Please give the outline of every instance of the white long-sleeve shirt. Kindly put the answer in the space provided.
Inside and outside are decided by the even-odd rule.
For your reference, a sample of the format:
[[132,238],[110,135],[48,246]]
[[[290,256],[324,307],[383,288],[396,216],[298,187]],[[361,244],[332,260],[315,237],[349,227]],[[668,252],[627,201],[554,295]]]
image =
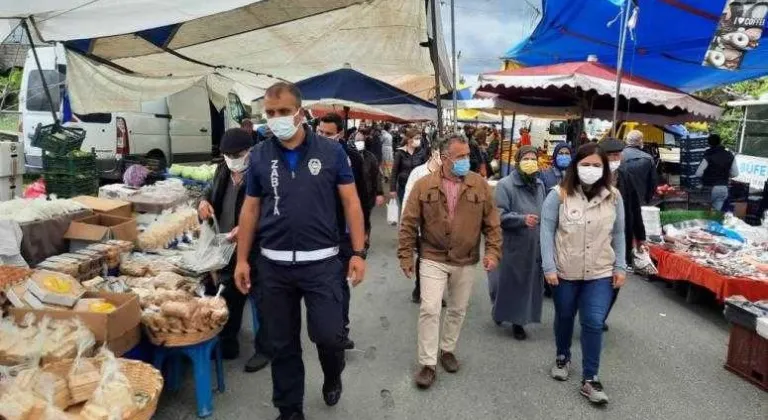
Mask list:
[[417,181],[430,174],[431,172],[428,167],[429,162],[418,166],[412,170],[408,178],[405,188],[403,199],[403,203],[401,207],[401,218],[405,207],[405,203],[407,203],[409,195]]

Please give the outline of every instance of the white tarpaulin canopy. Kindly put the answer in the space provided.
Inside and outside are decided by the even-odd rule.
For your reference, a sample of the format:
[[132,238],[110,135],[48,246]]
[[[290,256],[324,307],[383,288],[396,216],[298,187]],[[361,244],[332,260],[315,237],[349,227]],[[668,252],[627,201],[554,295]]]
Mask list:
[[[147,0],[31,0],[0,6],[0,18],[10,22],[28,16],[39,37],[47,41],[64,41],[67,47],[127,72],[175,84],[182,78],[216,74],[232,81],[239,91],[252,90],[253,97],[241,97],[248,104],[279,78],[296,81],[348,65],[368,75],[387,81],[407,81],[409,86],[429,86],[423,90],[434,89],[434,72],[429,49],[419,45],[428,40],[428,3],[424,0],[267,0],[258,1],[228,0],[170,0],[159,3]],[[98,100],[99,91],[81,95],[79,105],[90,109],[103,100]],[[86,80],[72,81],[79,77],[91,77],[73,72],[67,74],[68,84],[85,86]],[[156,86],[156,81],[147,84],[131,83],[133,87]],[[443,85],[450,85],[450,73],[441,71],[446,76]],[[440,55],[445,56],[445,46],[438,43]],[[447,60],[440,60],[441,66],[447,69]],[[146,96],[148,92],[140,92],[133,96]],[[425,93],[408,91],[423,97]]]

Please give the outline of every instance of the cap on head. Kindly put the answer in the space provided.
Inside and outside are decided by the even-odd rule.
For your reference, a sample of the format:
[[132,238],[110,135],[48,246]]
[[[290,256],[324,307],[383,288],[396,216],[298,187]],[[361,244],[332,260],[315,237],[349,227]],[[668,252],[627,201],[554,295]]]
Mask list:
[[609,138],[599,142],[599,147],[605,152],[609,154],[612,153],[619,153],[625,148],[625,144],[620,140],[613,138]]
[[638,146],[642,144],[643,142],[643,133],[638,130],[633,130],[628,133],[626,137],[627,145],[632,146]]
[[226,154],[233,154],[241,152],[253,146],[253,139],[251,135],[241,128],[231,128],[225,132],[220,141],[220,152]]
[[523,146],[519,148],[515,157],[515,162],[518,163],[522,160],[523,156],[530,153],[536,154],[536,148],[535,148],[531,146]]

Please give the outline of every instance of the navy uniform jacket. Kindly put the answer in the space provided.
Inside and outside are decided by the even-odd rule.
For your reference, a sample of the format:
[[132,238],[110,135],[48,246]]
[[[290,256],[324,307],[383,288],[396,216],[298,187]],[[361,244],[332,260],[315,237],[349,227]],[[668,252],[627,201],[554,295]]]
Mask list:
[[352,184],[354,180],[347,155],[338,143],[311,132],[305,128],[306,137],[304,143],[292,152],[284,148],[279,139],[273,138],[256,145],[251,153],[250,167],[247,182],[247,195],[260,198],[261,204],[258,226],[259,247],[277,251],[312,251],[339,246],[340,234],[337,219],[338,185]]

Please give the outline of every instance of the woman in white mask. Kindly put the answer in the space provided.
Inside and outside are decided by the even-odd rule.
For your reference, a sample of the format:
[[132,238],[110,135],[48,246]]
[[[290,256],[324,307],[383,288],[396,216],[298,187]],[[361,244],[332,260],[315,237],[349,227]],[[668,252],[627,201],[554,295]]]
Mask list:
[[421,146],[421,131],[415,128],[406,129],[404,145],[396,150],[394,154],[394,159],[390,183],[390,197],[398,199],[399,208],[402,208],[406,185],[410,174],[413,169],[425,163],[429,157],[426,152]]
[[548,194],[542,208],[540,233],[543,270],[546,282],[552,286],[555,315],[556,360],[550,374],[555,380],[568,380],[571,357],[571,346],[576,312],[580,313],[581,331],[582,369],[581,394],[594,404],[606,404],[608,398],[598,377],[602,344],[603,325],[614,294],[613,290],[623,285],[626,277],[624,208],[621,194],[612,185],[612,176],[606,152],[592,142],[580,147],[567,170],[562,183]]
[[[198,217],[205,222],[215,217],[221,232],[229,232],[229,240],[236,241],[238,233],[238,218],[245,196],[245,177],[249,164],[249,156],[253,143],[253,138],[248,132],[240,128],[233,128],[225,132],[220,143],[220,149],[225,161],[220,163],[210,187],[206,190],[198,207]],[[238,359],[240,349],[238,337],[242,321],[242,317],[247,296],[241,293],[234,284],[233,277],[236,262],[233,258],[231,263],[223,269],[215,273],[219,284],[225,286],[221,296],[226,300],[230,316],[220,335],[224,359]],[[254,354],[244,367],[247,372],[255,372],[267,366],[272,355],[267,344],[266,330],[262,328],[257,334]],[[211,293],[215,291],[217,285],[209,284]],[[254,272],[251,278],[256,278]],[[262,319],[259,324],[264,325]]]

